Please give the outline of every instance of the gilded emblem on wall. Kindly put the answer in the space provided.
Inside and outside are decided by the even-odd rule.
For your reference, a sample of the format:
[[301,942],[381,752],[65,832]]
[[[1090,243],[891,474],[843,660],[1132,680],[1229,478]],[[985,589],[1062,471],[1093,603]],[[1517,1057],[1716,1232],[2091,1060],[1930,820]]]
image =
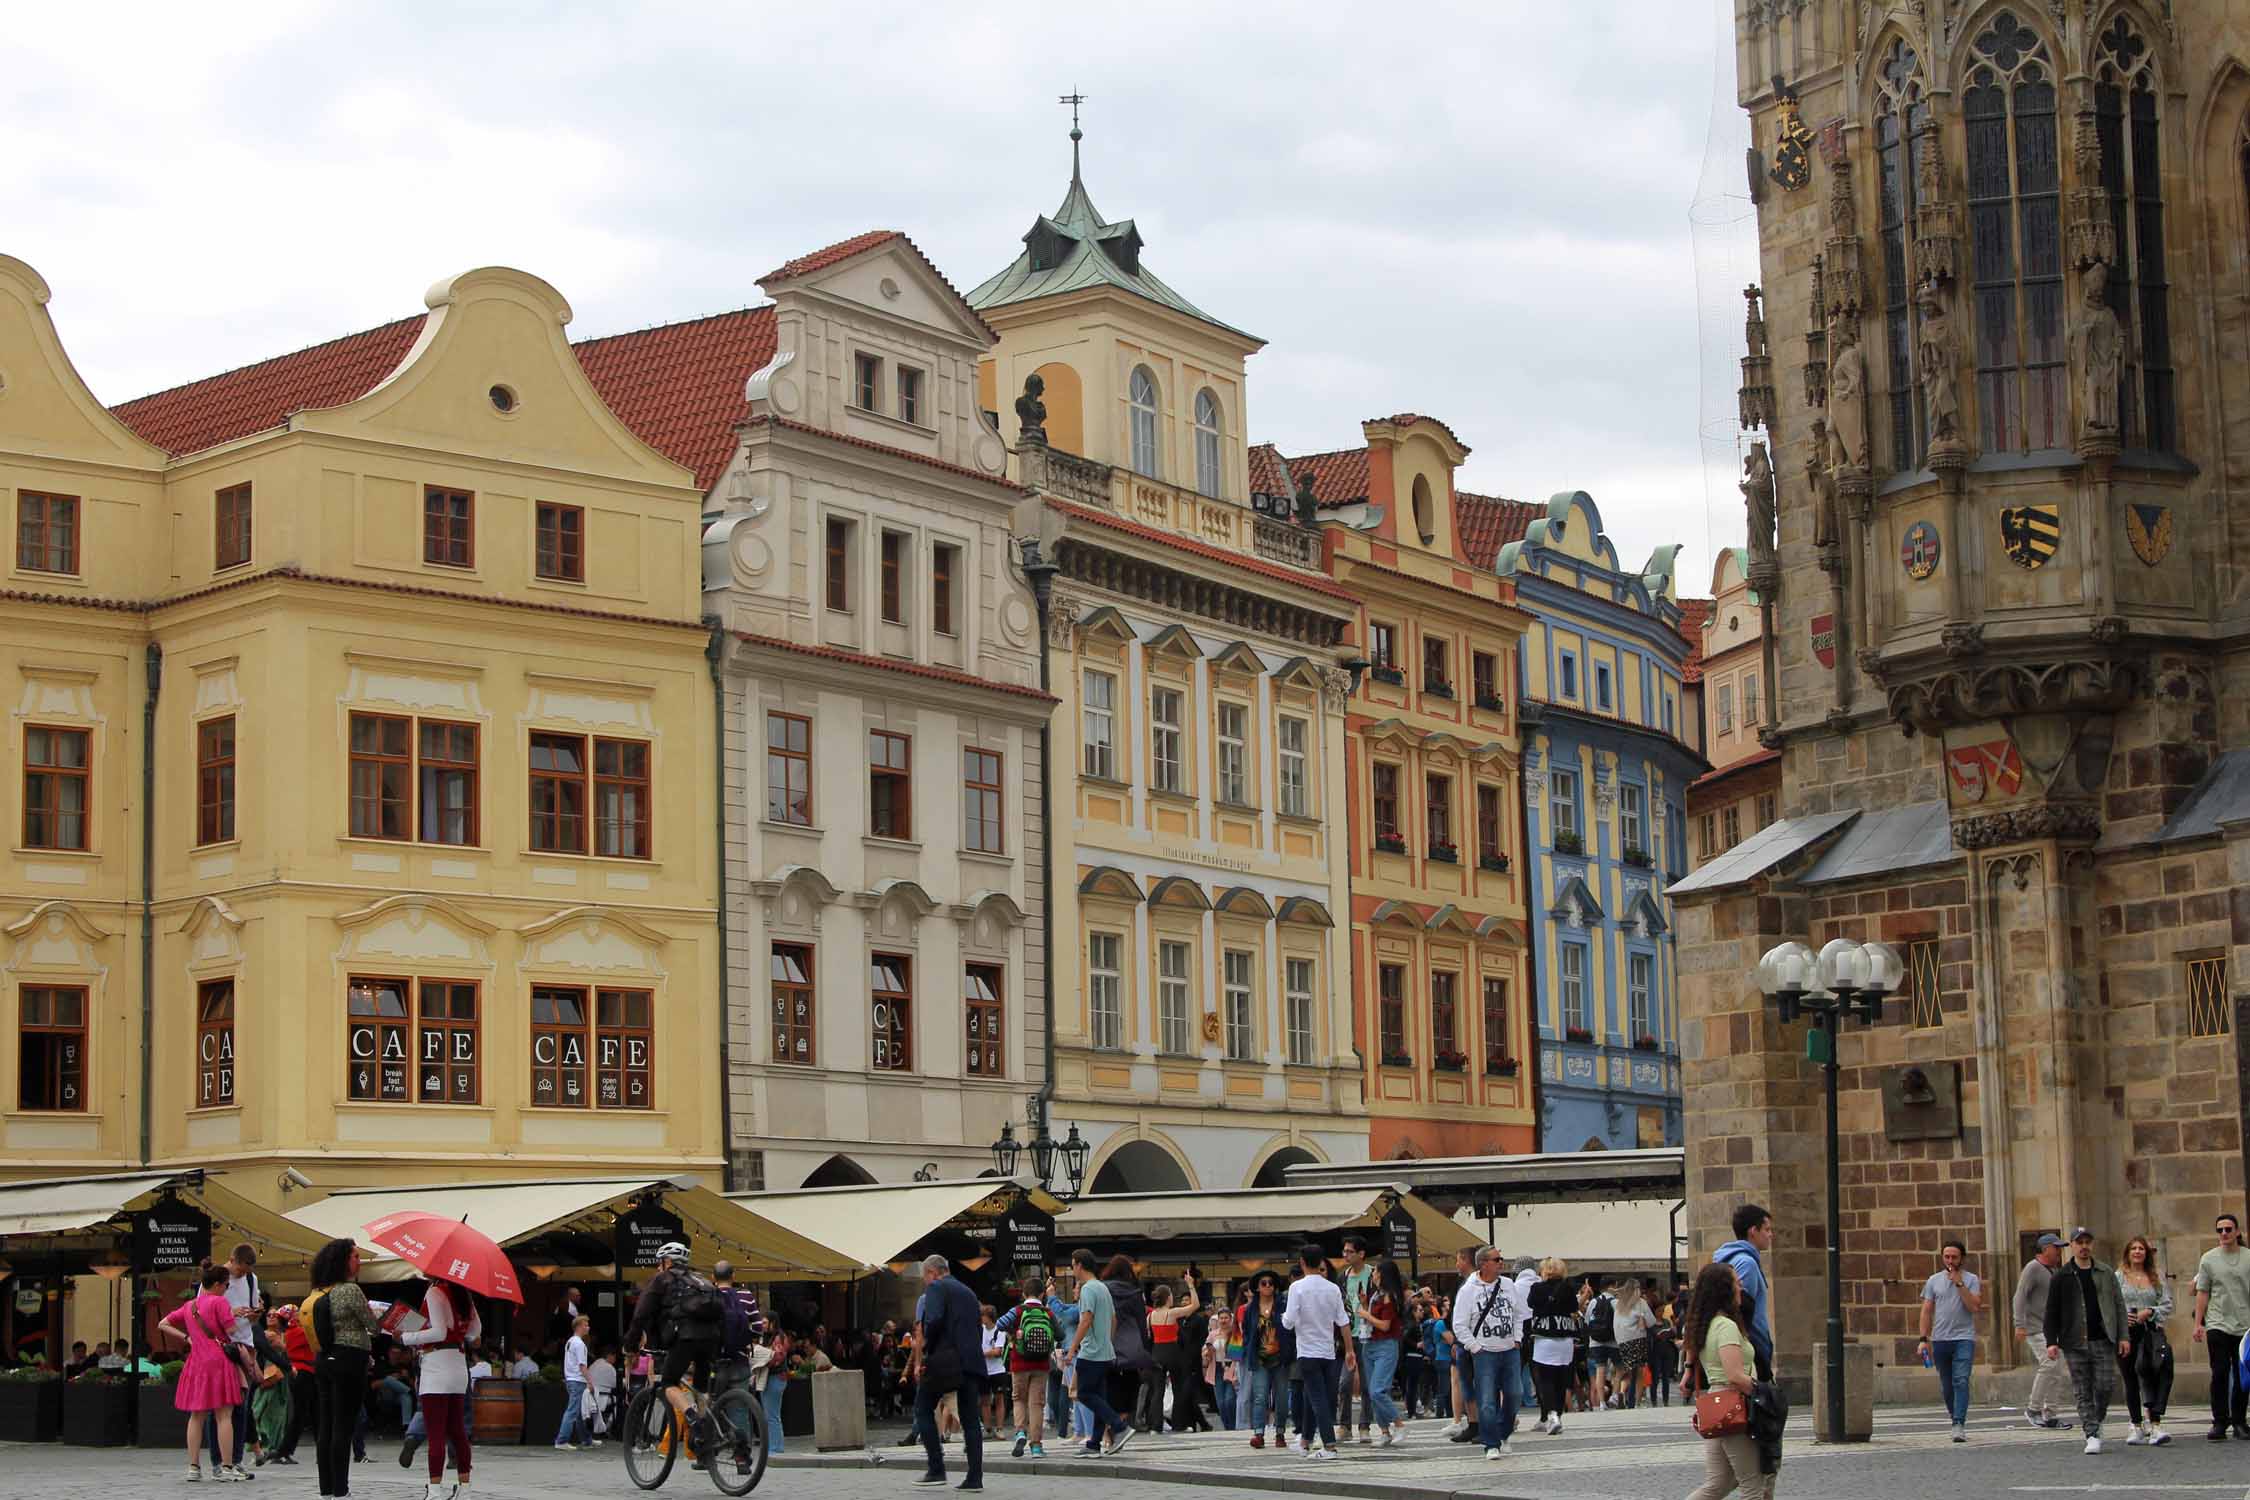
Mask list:
[[1929,520],[1920,520],[1908,527],[1901,544],[1900,560],[1909,577],[1916,580],[1928,579],[1935,571],[1943,554],[1938,529]]
[[2153,567],[2162,561],[2171,549],[2173,537],[2172,518],[2168,507],[2135,503],[2126,506],[2126,532],[2134,553],[2145,564]]
[[2045,504],[2004,508],[2000,513],[2000,525],[2003,550],[2017,565],[2026,569],[2037,569],[2052,558],[2061,543],[2059,504]]

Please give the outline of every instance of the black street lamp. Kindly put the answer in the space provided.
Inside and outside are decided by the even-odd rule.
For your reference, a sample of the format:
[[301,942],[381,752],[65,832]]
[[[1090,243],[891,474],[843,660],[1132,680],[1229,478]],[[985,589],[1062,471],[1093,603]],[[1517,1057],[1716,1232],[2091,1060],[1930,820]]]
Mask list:
[[1067,1198],[1074,1199],[1080,1194],[1084,1183],[1091,1147],[1081,1136],[1078,1125],[1074,1120],[1070,1126],[1066,1139],[1060,1144],[1059,1149],[1068,1183]]
[[1012,1122],[1005,1122],[999,1139],[992,1143],[990,1149],[992,1159],[998,1175],[1004,1178],[1012,1178],[1015,1174],[1022,1147],[1016,1138]]
[[1837,938],[1824,945],[1817,956],[1803,944],[1788,941],[1769,950],[1758,963],[1757,976],[1760,990],[1773,1001],[1782,1024],[1792,1024],[1802,1013],[1812,1015],[1816,1030],[1808,1042],[1808,1054],[1822,1067],[1826,1110],[1827,1387],[1826,1391],[1827,1441],[1844,1442],[1845,1389],[1841,1269],[1837,1035],[1842,1018],[1850,1014],[1869,1026],[1881,1020],[1883,998],[1897,990],[1905,973],[1899,955],[1888,945]]
[[[1065,1140],[1058,1142],[1052,1136],[1043,1118],[1032,1125],[1033,1136],[1029,1144],[1034,1175],[1043,1190],[1055,1191],[1055,1179],[1058,1167],[1068,1184],[1060,1196],[1075,1200],[1083,1186],[1090,1149],[1074,1121]],[[1013,1122],[1005,1122],[1000,1137],[989,1148],[997,1175],[1013,1178],[1025,1146],[1017,1139]]]

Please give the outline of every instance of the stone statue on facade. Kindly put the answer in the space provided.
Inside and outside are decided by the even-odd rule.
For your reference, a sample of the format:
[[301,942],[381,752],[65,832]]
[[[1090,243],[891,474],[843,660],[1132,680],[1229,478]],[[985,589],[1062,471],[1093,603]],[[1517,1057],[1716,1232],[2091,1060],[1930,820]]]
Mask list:
[[1745,499],[1751,571],[1762,575],[1776,565],[1775,538],[1777,519],[1776,481],[1765,441],[1752,441],[1744,465],[1745,476],[1739,487]]
[[1039,374],[1033,373],[1026,377],[1022,394],[1013,403],[1019,419],[1019,441],[1044,445],[1047,440],[1044,424],[1046,409],[1041,399],[1044,389],[1044,380]]
[[1318,504],[1313,487],[1313,477],[1307,472],[1296,475],[1296,488],[1294,496],[1295,518],[1298,525],[1308,528],[1316,527]]
[[1833,467],[1863,470],[1869,467],[1869,444],[1865,396],[1866,366],[1853,321],[1839,317],[1831,333],[1831,354],[1828,385],[1828,409],[1832,424]]
[[2125,340],[2123,325],[2106,298],[2109,266],[2096,260],[2082,271],[2083,308],[2072,329],[2072,363],[2077,377],[2083,427],[2089,432],[2115,433],[2119,425],[2118,397]]
[[1815,418],[1813,422],[1813,452],[1806,465],[1808,486],[1813,502],[1814,545],[1823,549],[1835,547],[1841,540],[1834,477],[1825,462],[1832,448],[1825,421]]
[[1921,311],[1917,353],[1931,450],[1960,444],[1959,405],[1955,350],[1951,326],[1951,290],[1946,282],[1932,278],[1921,283],[1916,300]]

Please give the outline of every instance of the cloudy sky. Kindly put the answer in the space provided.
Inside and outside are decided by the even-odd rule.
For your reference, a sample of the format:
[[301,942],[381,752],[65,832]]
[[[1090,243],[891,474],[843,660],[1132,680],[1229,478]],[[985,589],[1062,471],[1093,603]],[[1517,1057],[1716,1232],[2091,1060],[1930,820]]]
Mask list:
[[8,150],[0,154],[0,245],[47,276],[61,333],[97,395],[114,402],[417,311],[428,283],[474,264],[512,263],[548,278],[572,301],[581,338],[760,301],[753,278],[790,256],[874,226],[905,229],[964,291],[1004,264],[1068,183],[1066,91],[1086,93],[1086,180],[1102,212],[1138,221],[1151,268],[1208,312],[1270,341],[1250,363],[1250,434],[1293,453],[1357,444],[1359,419],[1407,409],[1443,416],[1473,449],[1463,487],[1528,499],[1586,488],[1631,563],[1665,540],[1684,542],[1682,591],[1707,592],[1711,546],[1739,539],[1730,413],[1743,281],[1740,113],[1713,105],[1725,0],[1479,0],[1456,4],[1025,4],[550,4],[401,0],[381,7],[247,0],[219,5],[32,7],[10,22]]

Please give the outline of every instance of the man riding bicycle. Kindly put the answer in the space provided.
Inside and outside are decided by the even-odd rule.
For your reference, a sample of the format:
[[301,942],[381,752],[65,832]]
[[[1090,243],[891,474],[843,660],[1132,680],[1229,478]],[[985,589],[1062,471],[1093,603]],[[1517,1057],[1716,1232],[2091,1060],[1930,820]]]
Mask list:
[[691,1434],[700,1439],[700,1422],[693,1393],[681,1383],[692,1369],[696,1389],[710,1394],[725,1332],[727,1294],[693,1272],[687,1245],[676,1241],[665,1244],[656,1252],[657,1272],[643,1289],[626,1340],[629,1351],[646,1345],[653,1331],[666,1352],[656,1379],[665,1399]]

